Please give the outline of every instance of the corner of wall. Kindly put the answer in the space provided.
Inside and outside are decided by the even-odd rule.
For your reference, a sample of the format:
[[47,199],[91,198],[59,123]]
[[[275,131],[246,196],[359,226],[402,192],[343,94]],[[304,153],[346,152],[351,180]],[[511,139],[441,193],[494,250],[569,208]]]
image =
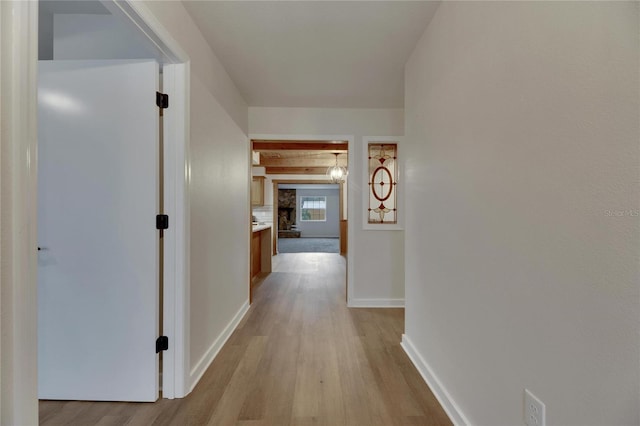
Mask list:
[[402,339],[401,346],[428,386],[449,417],[453,424],[457,426],[467,425],[471,424],[455,401],[449,393],[431,367],[417,349],[407,334],[403,334]]
[[190,379],[189,392],[193,391],[193,390],[216,357],[233,332],[244,317],[250,308],[248,299],[240,308],[221,333],[211,345],[206,352],[191,370],[190,373]]

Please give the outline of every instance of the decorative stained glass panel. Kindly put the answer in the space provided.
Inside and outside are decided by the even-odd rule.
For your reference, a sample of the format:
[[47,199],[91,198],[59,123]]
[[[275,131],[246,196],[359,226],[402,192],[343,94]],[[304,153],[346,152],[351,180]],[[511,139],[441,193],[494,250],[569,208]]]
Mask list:
[[368,143],[368,184],[369,188],[368,223],[373,224],[396,224],[398,215],[397,208],[397,178],[398,174],[397,157],[397,143],[389,143],[377,142],[379,143]]

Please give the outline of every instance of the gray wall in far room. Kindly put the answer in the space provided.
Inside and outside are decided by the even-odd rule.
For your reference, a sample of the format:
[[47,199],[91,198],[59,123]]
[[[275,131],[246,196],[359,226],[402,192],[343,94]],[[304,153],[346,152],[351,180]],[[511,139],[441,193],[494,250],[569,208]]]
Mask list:
[[[298,231],[301,231],[301,237],[339,237],[339,189],[314,189],[302,188],[297,190],[297,205],[298,205],[296,222]],[[300,219],[300,196],[327,196],[327,220],[324,222],[302,222]]]

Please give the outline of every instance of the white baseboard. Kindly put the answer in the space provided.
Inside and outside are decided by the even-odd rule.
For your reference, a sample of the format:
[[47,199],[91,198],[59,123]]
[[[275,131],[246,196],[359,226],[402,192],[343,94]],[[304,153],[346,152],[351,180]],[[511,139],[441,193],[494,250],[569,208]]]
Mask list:
[[403,333],[401,345],[404,350],[427,384],[435,396],[454,425],[459,426],[469,425],[471,424],[442,384],[433,370],[422,356],[417,350],[407,335]]
[[351,298],[348,303],[348,307],[357,308],[404,308],[405,304],[405,299],[381,299],[376,298],[372,299],[361,299]]
[[249,309],[249,301],[247,300],[241,307],[228,324],[223,331],[216,339],[206,352],[191,371],[190,374],[190,392],[192,391],[224,345]]

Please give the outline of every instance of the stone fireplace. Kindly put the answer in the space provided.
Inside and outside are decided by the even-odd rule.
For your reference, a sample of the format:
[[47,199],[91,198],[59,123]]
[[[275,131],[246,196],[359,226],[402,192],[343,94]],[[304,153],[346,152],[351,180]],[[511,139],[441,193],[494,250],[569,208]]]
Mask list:
[[296,228],[296,189],[278,189],[278,238],[300,238],[300,232]]

